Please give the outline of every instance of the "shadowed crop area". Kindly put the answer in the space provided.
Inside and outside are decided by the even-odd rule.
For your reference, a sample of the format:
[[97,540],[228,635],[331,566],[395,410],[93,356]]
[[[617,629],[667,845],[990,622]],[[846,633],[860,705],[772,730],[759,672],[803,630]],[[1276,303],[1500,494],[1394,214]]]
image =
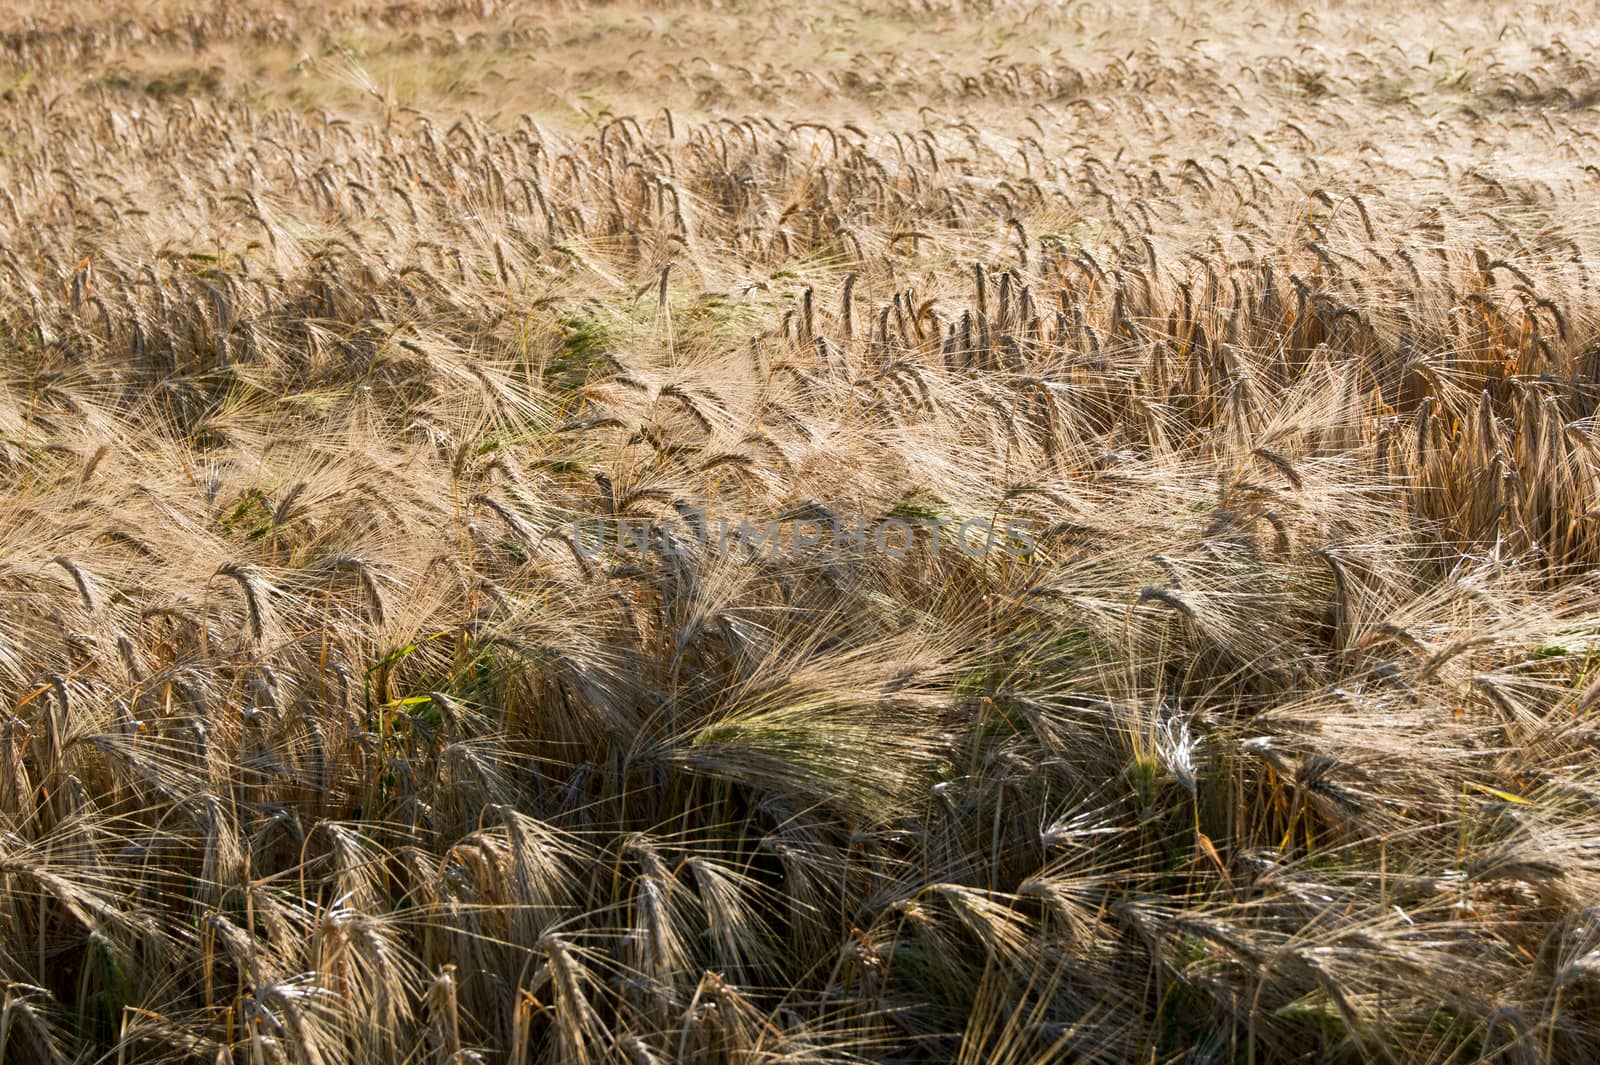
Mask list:
[[0,11],[0,1061],[54,1065],[1050,1063],[1589,1062],[1600,1053],[1600,26],[1581,5],[1352,3],[1327,12],[1269,0],[1210,5],[864,0],[859,3],[78,3],[20,0]]

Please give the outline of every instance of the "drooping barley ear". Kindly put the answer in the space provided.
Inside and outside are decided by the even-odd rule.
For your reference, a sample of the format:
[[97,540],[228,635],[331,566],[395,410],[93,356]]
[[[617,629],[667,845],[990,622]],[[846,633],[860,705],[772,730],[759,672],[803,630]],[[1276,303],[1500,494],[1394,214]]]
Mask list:
[[841,301],[841,318],[843,334],[847,341],[853,338],[853,325],[852,302],[853,292],[858,276],[857,272],[851,271],[844,280]]
[[1279,453],[1263,447],[1259,447],[1252,450],[1251,454],[1264,460],[1276,469],[1289,483],[1296,490],[1303,489],[1304,483],[1301,477],[1286,457]]
[[512,1023],[512,1040],[510,1050],[506,1060],[508,1065],[529,1065],[532,1039],[532,1029],[535,1013],[539,1006],[537,998],[525,987],[519,986],[516,992]]
[[1356,207],[1369,241],[1376,241],[1376,235],[1366,204],[1359,195],[1352,193],[1350,198]]
[[370,617],[374,624],[382,627],[385,623],[387,608],[381,585],[382,574],[363,560],[356,559],[356,568],[358,576],[367,604]]
[[85,607],[91,613],[98,612],[101,602],[99,590],[93,578],[80,564],[65,556],[56,556],[52,561],[67,571],[72,578]]
[[97,468],[109,452],[111,448],[106,444],[101,444],[86,462],[79,482],[86,484],[93,476]]
[[382,626],[385,621],[387,606],[382,586],[383,580],[390,579],[360,556],[340,553],[322,562],[318,568],[353,573],[361,589],[369,617],[377,626]]
[[493,249],[499,275],[503,285],[509,289],[512,285],[510,269],[508,265],[504,247],[501,241],[497,239],[493,241]]
[[129,678],[137,684],[142,684],[144,680],[144,673],[138,663],[136,650],[132,641],[125,633],[118,633],[117,638],[118,651]]
[[0,1005],[0,1055],[9,1058],[8,1048],[16,1052],[19,1060],[33,1060],[50,1065],[67,1065],[68,1060],[62,1049],[62,1042],[45,1016],[34,1008],[31,999],[35,997],[48,997],[49,993],[43,988],[7,982],[4,998]]
[[660,388],[659,396],[675,400],[703,431],[708,433],[712,432],[712,420],[702,408],[702,401],[687,390],[674,384],[670,384]]
[[1098,334],[1093,325],[1085,322],[1082,327],[1082,331],[1089,344],[1091,356],[1097,361],[1102,358],[1102,351],[1101,344]]
[[982,316],[987,316],[988,307],[986,274],[982,263],[975,261],[973,265],[976,300],[978,313]]
[[658,289],[658,312],[663,313],[667,310],[668,303],[667,296],[669,279],[674,263],[670,261],[662,269]]
[[1150,586],[1142,589],[1137,599],[1137,603],[1141,605],[1148,602],[1160,602],[1178,611],[1189,620],[1196,620],[1196,613],[1193,606],[1178,592],[1171,590]]
[[440,967],[428,993],[428,1002],[430,1023],[439,1052],[438,1059],[444,1065],[456,1061],[461,1051],[460,1019],[455,964],[447,963]]
[[1371,626],[1367,633],[1356,642],[1358,647],[1365,648],[1379,642],[1381,638],[1386,638],[1404,647],[1420,658],[1427,656],[1429,651],[1426,645],[1408,630],[1402,626],[1393,622],[1381,622]]
[[1566,319],[1560,307],[1554,302],[1547,298],[1537,298],[1533,300],[1533,307],[1546,309],[1551,315],[1555,323],[1558,337],[1565,342],[1568,338],[1568,329]]
[[1332,622],[1334,647],[1341,649],[1348,646],[1353,618],[1354,601],[1354,588],[1348,576],[1342,559],[1329,548],[1319,548],[1313,553],[1328,566],[1332,574],[1335,587],[1335,596],[1330,608]]
[[304,989],[275,982],[258,991],[258,1001],[264,1006],[272,1007],[273,1014],[282,1021],[282,1028],[288,1037],[287,1041],[294,1049],[293,1059],[308,1065],[329,1065],[322,1051],[318,1036],[305,1004],[314,1002],[314,995],[305,993]]
[[1276,533],[1275,549],[1281,555],[1287,555],[1291,549],[1292,541],[1287,524],[1277,511],[1269,509],[1262,512],[1261,517],[1269,523]]
[[287,525],[297,515],[296,504],[308,486],[306,481],[302,480],[295,483],[285,494],[273,510],[272,521],[273,526]]
[[593,1060],[591,1050],[605,1031],[604,1024],[589,1000],[588,988],[593,982],[592,975],[580,960],[575,949],[556,934],[546,934],[538,944],[546,956],[552,991],[552,1018],[564,1062],[583,1063]]
[[58,674],[52,673],[45,677],[53,697],[45,706],[43,734],[35,741],[36,748],[42,747],[43,757],[39,759],[39,766],[53,771],[59,764],[59,760],[66,744],[71,715],[69,690],[65,678]]
[[258,642],[262,640],[271,622],[271,612],[270,599],[273,589],[259,569],[251,563],[229,562],[218,568],[217,574],[229,577],[239,585],[245,601],[248,626],[252,638]]
[[[664,1065],[663,1060],[652,1047],[636,1034],[628,1033],[619,1038],[619,1049],[628,1065]],[[691,1015],[698,1015],[698,1011],[691,1009]],[[689,1029],[685,1028],[685,1039]],[[680,1050],[683,1045],[680,1040]]]
[[1420,681],[1431,681],[1450,660],[1468,651],[1498,643],[1499,637],[1495,634],[1479,634],[1460,638],[1452,641],[1434,653],[1423,663],[1418,675]]
[[1008,226],[1015,231],[1018,241],[1018,253],[1020,268],[1026,270],[1029,266],[1027,233],[1021,220],[1014,216],[1008,219]]
[[514,532],[529,544],[538,543],[539,537],[530,525],[503,502],[488,495],[482,493],[472,496],[472,502],[486,506],[498,516]]

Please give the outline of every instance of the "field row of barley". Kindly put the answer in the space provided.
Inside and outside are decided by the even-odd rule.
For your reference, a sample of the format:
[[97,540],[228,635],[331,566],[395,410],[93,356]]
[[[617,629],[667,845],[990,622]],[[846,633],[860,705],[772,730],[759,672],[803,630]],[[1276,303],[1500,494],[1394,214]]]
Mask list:
[[1425,5],[974,0],[644,2],[17,0],[0,11],[0,1061],[22,1065],[492,1065],[910,1063],[1592,1062],[1600,1050],[1600,24],[1580,5],[1502,2]]

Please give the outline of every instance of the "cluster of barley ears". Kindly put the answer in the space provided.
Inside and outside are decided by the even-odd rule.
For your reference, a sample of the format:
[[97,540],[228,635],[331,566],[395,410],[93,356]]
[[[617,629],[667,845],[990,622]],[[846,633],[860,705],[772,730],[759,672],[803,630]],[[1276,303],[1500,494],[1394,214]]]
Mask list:
[[[1028,56],[864,45],[841,53],[793,5],[749,4],[699,46],[672,32],[689,11],[431,2],[324,12],[309,4],[96,10],[41,0],[0,21],[0,1060],[59,1063],[1051,1061],[1585,1061],[1600,1053],[1600,341],[1596,33],[1569,12],[1506,5],[1461,11],[1443,28],[1372,4],[1321,18],[1270,4],[1168,11],[1164,37],[1139,39],[1111,9],[1007,4],[865,4],[858,23],[1044,42]],[[359,29],[419,65],[498,50],[555,55],[597,33],[643,46],[609,61],[678,107],[564,123],[535,113],[408,106],[337,42]],[[142,50],[199,58],[306,50],[294,71],[358,90],[324,108],[260,100],[224,81],[163,93],[125,67]],[[703,535],[709,519],[915,530],[904,551],[827,537],[787,548]],[[1032,529],[1024,550],[963,551],[954,530],[967,521]],[[593,552],[582,535],[624,521],[650,534]],[[1055,41],[1125,44],[1066,58]]]

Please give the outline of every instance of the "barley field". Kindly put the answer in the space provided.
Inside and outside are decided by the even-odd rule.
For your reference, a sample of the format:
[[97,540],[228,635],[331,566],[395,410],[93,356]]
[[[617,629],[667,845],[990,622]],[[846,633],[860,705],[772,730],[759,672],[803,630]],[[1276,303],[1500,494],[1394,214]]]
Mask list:
[[1594,1062],[1600,1047],[1600,22],[1579,3],[1350,3],[1324,10],[1274,0],[683,2],[13,0],[0,13],[0,1062],[88,1065],[1047,1063]]

